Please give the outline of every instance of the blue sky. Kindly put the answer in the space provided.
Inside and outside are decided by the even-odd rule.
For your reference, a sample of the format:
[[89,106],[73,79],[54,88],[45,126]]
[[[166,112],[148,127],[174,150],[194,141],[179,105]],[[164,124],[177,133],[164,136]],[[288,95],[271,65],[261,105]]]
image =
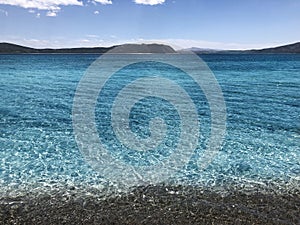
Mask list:
[[128,42],[164,42],[184,48],[189,47],[215,48],[222,49],[242,49],[267,47],[300,41],[300,0],[253,0],[249,1],[239,0],[83,0],[0,0],[0,42],[10,42],[35,47],[64,47],[87,46],[106,46]]

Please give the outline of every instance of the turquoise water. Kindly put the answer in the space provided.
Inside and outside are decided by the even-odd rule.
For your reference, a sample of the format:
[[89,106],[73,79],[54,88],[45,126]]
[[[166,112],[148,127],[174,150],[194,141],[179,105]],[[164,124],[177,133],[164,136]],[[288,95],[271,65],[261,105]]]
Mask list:
[[[197,103],[197,110],[201,121],[200,130],[199,145],[188,164],[180,170],[172,181],[213,187],[232,182],[267,185],[272,182],[279,185],[288,184],[299,189],[300,172],[300,55],[219,55],[205,55],[201,56],[213,72],[222,89],[227,109],[227,124],[226,137],[222,148],[208,167],[203,171],[198,168],[196,161],[203,151],[209,137],[210,114],[208,104],[201,90],[188,89],[188,79],[182,71],[157,63],[150,62],[137,65],[141,73],[154,70],[169,74],[170,79],[175,79],[178,84],[187,87],[187,91]],[[37,187],[50,187],[55,184],[85,185],[94,186],[107,183],[107,179],[101,175],[101,171],[96,171],[87,163],[78,147],[74,137],[72,123],[72,108],[73,100],[78,83],[88,67],[99,56],[85,55],[0,55],[0,90],[1,96],[0,113],[0,189],[4,195],[6,189],[18,190],[33,185]],[[155,151],[140,153],[128,149],[124,150],[114,135],[109,123],[110,112],[109,108],[116,93],[123,85],[139,77],[134,75],[129,67],[118,73],[127,73],[128,80],[112,79],[102,91],[95,111],[97,128],[102,140],[108,147],[114,157],[118,157],[133,166],[149,165],[169,156],[176,145],[176,141],[180,133],[179,127],[180,119],[175,109],[163,99],[150,97],[138,103],[132,110],[130,127],[132,131],[145,138],[149,136],[149,120],[154,117],[164,118],[169,129],[167,135],[170,139],[165,139],[164,146],[169,146],[168,151],[161,146]]]

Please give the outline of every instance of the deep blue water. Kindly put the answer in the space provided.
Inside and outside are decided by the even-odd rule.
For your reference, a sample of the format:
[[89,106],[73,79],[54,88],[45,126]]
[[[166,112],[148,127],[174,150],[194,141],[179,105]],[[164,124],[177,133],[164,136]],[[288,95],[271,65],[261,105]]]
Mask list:
[[[201,121],[200,130],[199,145],[189,163],[178,172],[175,179],[196,185],[216,186],[231,181],[249,183],[262,183],[266,185],[271,182],[299,185],[300,179],[300,54],[272,55],[246,55],[205,55],[201,56],[213,72],[222,89],[227,109],[227,125],[226,136],[222,148],[209,166],[203,171],[197,167],[196,160],[200,157],[209,136],[210,112],[205,96],[201,93],[187,88],[187,91],[197,103],[197,110]],[[38,187],[45,187],[49,184],[58,183],[97,185],[106,181],[100,171],[95,171],[85,160],[75,141],[72,124],[72,109],[74,96],[78,83],[91,63],[99,57],[98,55],[0,55],[0,189],[5,193],[6,188],[22,189],[33,184]],[[130,127],[143,138],[150,136],[149,122],[152,117],[160,117],[165,120],[168,127],[167,136],[171,137],[154,151],[138,152],[126,148],[121,152],[122,146],[115,137],[109,123],[112,100],[123,86],[139,77],[130,73],[130,67],[116,73],[115,78],[110,80],[98,99],[96,110],[96,123],[101,140],[110,150],[112,155],[133,166],[156,164],[154,160],[160,160],[168,157],[176,146],[176,140],[180,134],[179,124],[180,118],[174,107],[164,99],[151,97],[139,102],[132,110]],[[168,78],[174,78],[179,85],[185,86],[188,81],[183,72],[158,63],[140,64],[140,74],[156,72],[166,73]],[[127,79],[118,79],[118,74],[127,73]]]

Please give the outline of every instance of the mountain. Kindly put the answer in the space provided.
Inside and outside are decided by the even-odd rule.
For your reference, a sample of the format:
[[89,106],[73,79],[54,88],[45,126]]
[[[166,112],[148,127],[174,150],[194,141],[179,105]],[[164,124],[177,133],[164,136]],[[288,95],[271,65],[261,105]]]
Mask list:
[[0,43],[0,53],[35,53],[36,51],[35,49],[31,48],[18,45],[14,44],[6,43]]
[[169,46],[160,44],[126,44],[117,46],[107,47],[82,48],[73,48],[51,49],[38,49],[26,47],[14,44],[8,43],[0,43],[0,54],[14,54],[37,53],[43,54],[56,53],[95,53],[102,54],[111,51],[110,53],[177,53],[174,49]]
[[243,50],[221,50],[215,49],[199,48],[193,47],[188,49],[184,49],[187,50],[192,51],[198,54],[210,54],[214,53],[227,54],[235,54],[256,53],[254,54],[261,53],[300,53],[300,42],[297,42],[297,43],[281,46],[270,48],[261,49]]
[[112,53],[176,53],[176,51],[171,47],[167,45],[159,44],[124,44],[114,48],[109,52]]
[[38,49],[26,47],[14,44],[8,43],[0,43],[0,54],[15,54],[34,53],[104,53],[113,48],[111,47],[108,48],[104,47],[86,48],[73,48],[53,49]]
[[[40,53],[44,54],[57,53],[65,54],[66,53],[93,53],[102,54],[107,52],[119,54],[117,53],[177,53],[171,46],[160,44],[125,44],[117,46],[107,47],[80,48],[72,48],[50,49],[51,48],[43,49],[37,49],[18,45],[9,43],[0,43],[0,54],[16,54],[35,53],[39,54]],[[198,54],[232,54],[253,53],[257,54],[262,53],[300,53],[300,42],[297,43],[281,46],[270,48],[261,49],[245,50],[223,50],[203,48],[197,48],[195,47],[187,49],[180,50],[179,52],[192,51]]]
[[191,47],[191,48],[181,50],[181,52],[190,51],[200,54],[206,54],[217,53],[223,50],[214,49],[206,48]]
[[298,43],[290,44],[286,45],[277,47],[261,49],[257,50],[250,50],[250,52],[257,53],[300,53],[300,42],[296,42]]

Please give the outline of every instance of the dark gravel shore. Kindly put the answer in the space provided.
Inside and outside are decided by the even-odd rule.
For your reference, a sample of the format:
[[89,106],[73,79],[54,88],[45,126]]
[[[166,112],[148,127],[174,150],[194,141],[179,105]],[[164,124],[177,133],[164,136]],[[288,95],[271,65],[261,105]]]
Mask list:
[[176,187],[164,186],[152,187],[140,187],[126,194],[122,194],[104,199],[93,196],[89,196],[82,197],[76,196],[76,191],[71,195],[66,196],[62,194],[25,197],[5,198],[0,199],[0,212],[1,224],[300,224],[300,193],[278,194],[264,194],[261,192],[255,192],[247,193],[240,191],[234,191],[225,194],[221,192],[215,192],[198,188],[186,187]]

